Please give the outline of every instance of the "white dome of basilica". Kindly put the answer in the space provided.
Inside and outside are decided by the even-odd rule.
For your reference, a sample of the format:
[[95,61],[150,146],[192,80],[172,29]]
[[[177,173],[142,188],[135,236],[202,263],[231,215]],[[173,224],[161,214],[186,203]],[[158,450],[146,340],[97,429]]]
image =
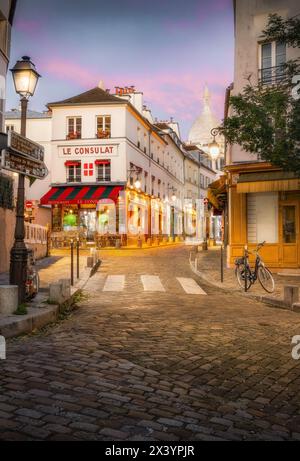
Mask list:
[[[212,141],[211,130],[216,127],[220,126],[221,122],[212,112],[211,107],[211,95],[206,85],[204,92],[203,99],[203,110],[200,116],[194,122],[188,136],[188,142],[196,145],[200,147],[205,151],[208,151],[208,146]],[[219,140],[217,136],[217,140],[222,146],[224,142],[221,136]]]

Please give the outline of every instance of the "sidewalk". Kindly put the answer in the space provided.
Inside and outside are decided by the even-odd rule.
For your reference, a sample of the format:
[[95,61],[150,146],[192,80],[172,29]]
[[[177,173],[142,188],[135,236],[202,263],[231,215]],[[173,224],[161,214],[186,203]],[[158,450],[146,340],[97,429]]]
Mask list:
[[[224,250],[224,282],[221,284],[221,270],[220,247],[211,247],[206,251],[200,250],[197,254],[197,269],[200,276],[208,282],[214,285],[230,291],[242,291],[239,287],[235,275],[235,268],[226,268],[226,253]],[[253,295],[258,296],[269,296],[279,298],[283,297],[283,291],[284,285],[293,285],[300,286],[300,274],[296,276],[286,275],[280,275],[275,272],[272,272],[275,280],[275,292],[269,295],[264,291],[258,281],[254,284],[248,292],[249,296]]]
[[[36,262],[40,278],[40,291],[33,301],[27,304],[27,315],[8,315],[0,314],[0,334],[7,338],[24,334],[29,333],[46,325],[55,322],[59,316],[61,307],[58,305],[48,304],[49,291],[48,288],[50,283],[56,282],[60,279],[66,278],[70,278],[70,256],[54,255]],[[71,297],[64,301],[71,305],[74,297],[78,291],[82,290],[90,277],[91,269],[86,267],[86,255],[81,255],[79,261],[79,279],[77,279],[76,266],[76,258],[74,258],[74,285],[71,289]],[[0,285],[8,284],[9,278],[9,274],[0,274]]]

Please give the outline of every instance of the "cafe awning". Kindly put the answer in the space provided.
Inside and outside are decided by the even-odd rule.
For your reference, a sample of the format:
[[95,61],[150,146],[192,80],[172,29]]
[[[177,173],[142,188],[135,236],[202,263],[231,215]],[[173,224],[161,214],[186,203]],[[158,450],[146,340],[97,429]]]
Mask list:
[[76,204],[97,204],[99,200],[104,199],[109,199],[116,201],[119,195],[119,192],[125,188],[122,186],[85,186],[62,186],[52,187],[41,199],[40,203],[43,205],[52,204],[52,205],[59,204],[65,205]]
[[224,204],[226,201],[226,192],[227,194],[226,185],[226,175],[223,175],[217,180],[210,184],[207,190],[207,197],[209,201],[213,206],[216,209],[221,210],[224,208]]
[[293,172],[275,171],[271,172],[264,172],[242,173],[239,177],[237,183],[237,192],[240,193],[273,192],[276,191],[287,191],[300,190],[300,178],[297,178]]

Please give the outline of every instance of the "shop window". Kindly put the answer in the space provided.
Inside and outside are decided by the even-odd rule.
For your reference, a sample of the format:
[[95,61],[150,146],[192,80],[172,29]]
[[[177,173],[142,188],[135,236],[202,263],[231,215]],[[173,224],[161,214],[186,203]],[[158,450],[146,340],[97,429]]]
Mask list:
[[112,137],[111,136],[111,117],[110,115],[106,115],[104,116],[98,116],[97,119],[97,130],[96,137],[99,139],[103,139]]
[[68,140],[75,139],[81,139],[82,131],[82,121],[81,117],[70,117],[67,119],[68,127],[67,138]]
[[111,180],[111,165],[110,160],[103,160],[99,161],[96,161],[97,171],[97,182],[110,182]]
[[283,206],[283,243],[296,243],[296,207],[294,206]]
[[73,206],[75,207],[70,207],[64,208],[63,217],[63,230],[68,230],[66,231],[73,230],[77,230],[78,222],[78,211],[77,207]]
[[66,164],[67,172],[67,182],[81,182],[81,163],[79,162],[73,162],[75,163],[70,162]]
[[89,177],[93,176],[94,172],[94,164],[92,163],[84,163],[83,166],[83,174],[85,177]]

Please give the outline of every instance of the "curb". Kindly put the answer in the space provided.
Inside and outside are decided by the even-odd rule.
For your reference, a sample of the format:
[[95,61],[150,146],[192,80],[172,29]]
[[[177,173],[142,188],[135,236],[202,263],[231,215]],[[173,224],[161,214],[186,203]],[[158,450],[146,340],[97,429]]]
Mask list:
[[0,319],[0,335],[5,337],[6,339],[15,337],[26,334],[29,334],[36,330],[40,329],[49,324],[54,323],[58,320],[60,313],[64,311],[63,307],[72,305],[74,297],[84,288],[89,280],[97,271],[101,264],[99,260],[92,269],[88,268],[85,269],[85,275],[88,275],[84,279],[77,282],[77,286],[71,287],[71,297],[63,302],[61,305],[54,305],[42,304],[47,301],[47,297],[39,297],[40,299],[32,303],[37,305],[36,306],[27,308],[28,314],[24,315],[13,315]]
[[213,287],[218,288],[224,291],[241,295],[245,297],[254,299],[267,305],[273,307],[291,311],[291,309],[282,303],[278,300],[274,298],[274,303],[271,298],[263,299],[267,297],[264,295],[257,295],[249,293],[244,292],[239,289],[234,289],[226,288],[220,283],[213,282],[203,273],[199,271],[195,268],[191,259],[189,258],[190,267],[192,271],[209,285]]

